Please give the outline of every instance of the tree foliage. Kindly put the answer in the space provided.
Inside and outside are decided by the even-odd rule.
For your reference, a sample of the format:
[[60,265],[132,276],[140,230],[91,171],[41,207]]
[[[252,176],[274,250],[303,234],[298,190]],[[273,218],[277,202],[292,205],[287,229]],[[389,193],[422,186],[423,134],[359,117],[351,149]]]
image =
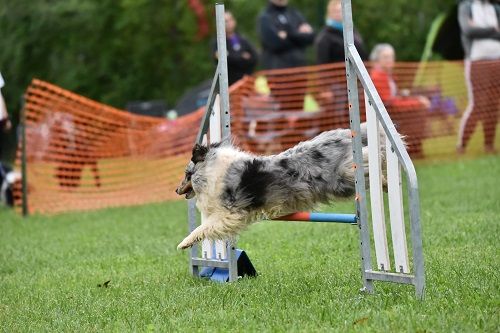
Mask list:
[[208,44],[206,40],[198,42],[195,38],[197,28],[195,17],[189,10],[185,1],[106,0],[56,1],[24,1],[7,1],[0,15],[1,46],[0,67],[7,83],[5,90],[10,105],[15,104],[18,98],[33,77],[44,79],[89,97],[120,107],[130,100],[159,98],[174,101],[184,89],[204,79],[214,66],[208,58]]

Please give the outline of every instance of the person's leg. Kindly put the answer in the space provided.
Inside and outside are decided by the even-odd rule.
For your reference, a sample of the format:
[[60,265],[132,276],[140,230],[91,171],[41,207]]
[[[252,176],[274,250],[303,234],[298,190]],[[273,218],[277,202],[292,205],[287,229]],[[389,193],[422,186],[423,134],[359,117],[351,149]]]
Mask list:
[[409,152],[413,157],[418,158],[424,158],[423,141],[426,136],[427,126],[427,121],[429,114],[429,110],[423,107],[413,111],[412,116],[411,124],[409,124],[409,131],[412,137]]
[[457,150],[459,153],[463,153],[472,134],[476,126],[478,119],[477,115],[475,112],[475,101],[476,95],[475,91],[477,91],[478,87],[476,82],[478,78],[475,74],[477,70],[477,64],[470,61],[466,60],[464,64],[465,83],[466,83],[468,94],[468,104],[462,116],[460,123],[458,144],[457,145]]
[[424,157],[423,141],[428,135],[428,129],[429,109],[422,106],[421,108],[415,111],[415,118],[420,125],[416,126],[414,122],[413,127],[415,132],[414,134],[417,141],[414,155],[417,157]]
[[495,153],[494,142],[496,133],[496,129],[498,121],[500,90],[500,86],[498,83],[500,79],[500,66],[497,61],[485,62],[481,70],[484,81],[487,81],[487,84],[484,84],[483,91],[484,101],[481,106],[481,120],[484,132],[484,143],[485,151],[489,153]]

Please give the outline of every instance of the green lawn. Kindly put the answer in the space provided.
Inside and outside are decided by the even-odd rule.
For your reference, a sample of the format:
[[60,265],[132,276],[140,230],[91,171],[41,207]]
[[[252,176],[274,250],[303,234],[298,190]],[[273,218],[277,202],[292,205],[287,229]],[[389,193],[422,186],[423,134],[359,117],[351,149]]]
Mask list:
[[[240,237],[239,246],[247,251],[259,273],[259,277],[222,285],[192,278],[188,271],[188,253],[176,251],[176,245],[186,234],[186,203],[179,202],[52,216],[33,216],[25,220],[10,211],[0,210],[0,327],[4,332],[119,331],[295,331],[452,332],[498,332],[500,325],[500,246],[500,156],[433,165],[429,164],[417,166],[420,181],[425,263],[427,274],[426,299],[422,302],[415,299],[413,287],[376,282],[376,294],[361,294],[357,228],[353,226],[297,223],[263,222],[253,226]],[[337,211],[352,212],[352,202],[337,204]],[[108,289],[97,286],[109,280]]]

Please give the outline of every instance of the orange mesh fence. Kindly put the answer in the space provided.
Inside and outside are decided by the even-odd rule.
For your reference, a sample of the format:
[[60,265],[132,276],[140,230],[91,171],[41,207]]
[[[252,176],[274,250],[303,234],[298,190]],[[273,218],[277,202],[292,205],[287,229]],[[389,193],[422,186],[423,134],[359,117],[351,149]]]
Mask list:
[[[173,191],[182,177],[204,110],[200,109],[192,114],[171,120],[134,115],[93,101],[39,80],[34,80],[26,92],[25,110],[26,118],[26,150],[29,212],[50,213],[165,201],[178,198]],[[470,69],[470,92],[464,76],[463,62],[397,63],[392,76],[394,80],[368,65],[389,113],[399,131],[406,136],[411,155],[415,158],[437,159],[455,156],[458,137],[462,139],[469,155],[479,154],[500,143],[494,133],[498,124],[500,61],[474,63]],[[262,71],[241,80],[230,88],[230,98],[232,117],[232,132],[235,143],[243,149],[260,154],[276,153],[329,129],[349,126],[348,105],[344,64],[325,65],[270,71]],[[15,186],[15,202],[19,208],[22,202],[21,186]],[[364,114],[364,97],[360,86],[360,107]],[[474,106],[467,108],[469,96],[474,97]],[[19,149],[17,162],[19,168],[21,161],[21,153]]]
[[[500,61],[480,62],[472,66],[472,95],[476,96],[473,111],[465,113],[468,103],[468,86],[464,76],[464,66],[462,62],[396,63],[391,79],[368,64],[368,69],[372,76],[386,107],[398,130],[405,135],[412,157],[432,159],[455,156],[458,139],[463,136],[469,154],[481,154],[495,139],[495,131],[498,124]],[[259,72],[249,79],[248,84],[255,86],[250,95],[246,94],[239,103],[232,106],[233,132],[239,139],[243,148],[258,153],[275,153],[328,129],[349,126],[348,105],[344,64],[332,64],[318,66]],[[359,89],[361,115],[364,120],[364,93]]]
[[[200,112],[172,121],[135,115],[95,102],[41,81],[34,80],[26,93],[25,111],[26,115],[26,150],[29,212],[52,213],[64,211],[96,209],[105,207],[127,205],[164,201],[175,197],[174,189],[182,175],[196,134],[194,130],[199,126]],[[16,205],[21,205],[21,193],[18,188],[15,192]],[[21,156],[18,152],[18,163]]]

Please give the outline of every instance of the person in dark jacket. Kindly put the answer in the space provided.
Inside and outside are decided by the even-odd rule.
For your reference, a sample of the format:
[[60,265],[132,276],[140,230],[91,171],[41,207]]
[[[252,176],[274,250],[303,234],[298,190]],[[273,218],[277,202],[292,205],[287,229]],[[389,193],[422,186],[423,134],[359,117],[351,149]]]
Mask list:
[[[327,7],[327,15],[325,25],[318,35],[315,41],[316,57],[317,64],[322,64],[338,62],[344,62],[345,58],[343,36],[342,14],[341,1],[339,0],[330,0]],[[362,39],[360,35],[357,31],[354,31],[354,44],[362,60],[367,60],[367,54],[364,48]]]
[[305,49],[314,42],[314,33],[312,28],[306,21],[302,14],[297,10],[288,6],[288,0],[270,0],[268,6],[260,14],[258,20],[258,26],[262,49],[261,65],[265,69],[272,69],[296,67],[306,65]]
[[[229,86],[231,85],[246,75],[252,74],[256,66],[258,55],[251,43],[245,38],[236,32],[237,22],[231,12],[225,11],[225,18],[226,39],[227,55],[228,79]],[[216,60],[218,56],[217,51],[217,43],[215,39],[214,44],[214,57]]]
[[[325,25],[318,34],[315,41],[316,64],[323,64],[338,63],[335,68],[343,71],[345,66],[343,35],[342,13],[341,0],[329,0],[326,10],[326,14]],[[314,94],[316,100],[322,109],[328,112],[333,112],[335,118],[340,126],[345,126],[349,124],[348,103],[347,96],[345,93],[345,75],[333,76],[330,79],[331,85],[325,89]],[[367,55],[364,49],[361,37],[357,31],[354,31],[354,37],[355,45],[363,61],[367,59]]]

